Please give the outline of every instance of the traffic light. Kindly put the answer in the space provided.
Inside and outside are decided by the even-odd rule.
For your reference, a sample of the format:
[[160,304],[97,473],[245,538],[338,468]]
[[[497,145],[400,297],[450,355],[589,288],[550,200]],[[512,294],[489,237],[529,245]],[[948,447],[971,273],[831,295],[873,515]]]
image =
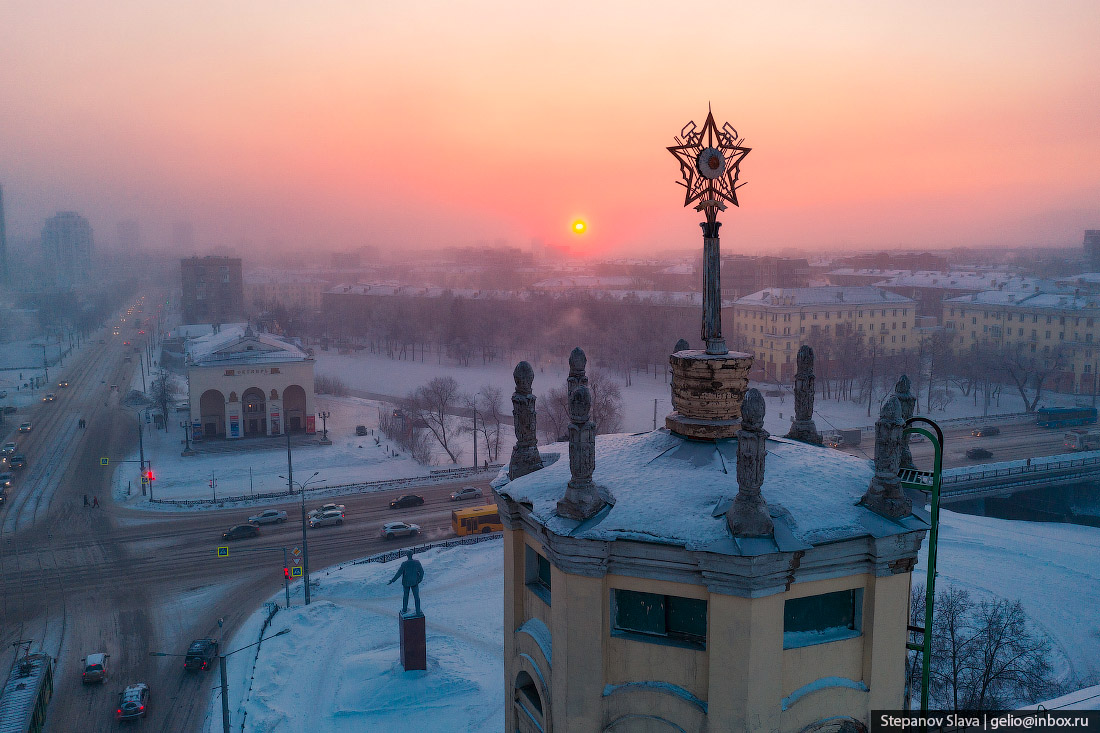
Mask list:
[[291,579],[290,578],[290,571],[289,567],[284,567],[284,578],[287,580]]
[[146,472],[146,478],[150,483],[156,480],[153,470],[150,467]]

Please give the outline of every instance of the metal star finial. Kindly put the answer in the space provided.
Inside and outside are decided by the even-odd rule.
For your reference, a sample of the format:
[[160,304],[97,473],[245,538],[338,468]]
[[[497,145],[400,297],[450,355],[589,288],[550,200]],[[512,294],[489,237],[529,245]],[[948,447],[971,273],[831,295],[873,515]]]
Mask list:
[[689,121],[675,139],[678,144],[667,148],[678,160],[684,180],[680,182],[686,189],[685,207],[698,199],[697,209],[705,212],[709,222],[714,221],[718,211],[726,208],[723,200],[738,206],[736,191],[744,183],[738,184],[739,166],[741,161],[752,149],[742,146],[743,140],[727,121],[719,130],[708,105],[708,114],[702,130],[697,130],[694,121]]

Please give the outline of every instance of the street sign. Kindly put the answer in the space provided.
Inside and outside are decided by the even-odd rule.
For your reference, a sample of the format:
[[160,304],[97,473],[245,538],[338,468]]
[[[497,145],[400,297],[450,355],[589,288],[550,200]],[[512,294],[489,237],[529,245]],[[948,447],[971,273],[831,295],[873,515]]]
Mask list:
[[292,551],[292,555],[298,558],[301,554],[301,549],[298,547],[294,547]]
[[109,465],[109,458],[105,457],[101,457],[100,462],[101,466],[105,466]]
[[229,546],[217,546],[217,557],[228,557],[229,553]]
[[141,479],[141,483],[142,485],[146,485],[150,482],[147,476],[142,476]]
[[301,565],[303,559],[299,558],[293,558],[292,561],[294,565]]
[[301,567],[295,567],[291,568],[291,578],[297,578],[302,577],[303,573]]

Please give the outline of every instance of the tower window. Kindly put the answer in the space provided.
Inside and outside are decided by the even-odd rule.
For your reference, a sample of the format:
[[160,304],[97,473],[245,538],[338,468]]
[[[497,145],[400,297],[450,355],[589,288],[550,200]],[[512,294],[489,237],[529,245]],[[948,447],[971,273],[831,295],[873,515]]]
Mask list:
[[528,588],[537,596],[550,606],[551,600],[551,574],[549,561],[527,544],[525,550],[525,581]]
[[663,643],[705,650],[707,614],[707,604],[705,600],[663,595],[614,588],[612,592],[612,636],[627,638],[654,643]]
[[856,637],[861,635],[863,588],[830,593],[787,600],[784,605],[784,648],[795,648],[825,643]]

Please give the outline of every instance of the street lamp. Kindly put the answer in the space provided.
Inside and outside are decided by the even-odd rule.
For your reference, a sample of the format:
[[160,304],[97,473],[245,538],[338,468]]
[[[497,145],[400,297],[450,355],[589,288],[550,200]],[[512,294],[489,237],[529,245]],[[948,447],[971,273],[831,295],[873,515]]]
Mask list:
[[180,426],[184,429],[185,437],[185,446],[186,444],[184,455],[191,455],[190,438],[190,432],[191,426],[189,421],[181,421]]
[[[225,654],[219,654],[220,679],[221,683],[222,713],[223,733],[230,733],[230,725],[228,695],[228,688],[226,664],[226,658],[241,651],[248,649],[270,639],[290,633],[290,628],[285,628],[271,636],[262,638],[258,641]],[[161,652],[150,652],[148,656],[157,657],[186,657],[187,655],[165,653]]]
[[322,419],[323,425],[323,433],[322,438],[320,442],[324,445],[328,445],[332,442],[327,439],[327,418],[332,414],[327,411],[318,412],[318,416]]
[[291,477],[278,476],[282,479],[287,480],[289,484],[296,485],[300,488],[303,556],[304,601],[306,605],[310,604],[309,577],[308,546],[306,515],[304,499],[304,491],[306,486],[310,483],[318,476],[319,472],[316,472],[304,482],[294,482]]

